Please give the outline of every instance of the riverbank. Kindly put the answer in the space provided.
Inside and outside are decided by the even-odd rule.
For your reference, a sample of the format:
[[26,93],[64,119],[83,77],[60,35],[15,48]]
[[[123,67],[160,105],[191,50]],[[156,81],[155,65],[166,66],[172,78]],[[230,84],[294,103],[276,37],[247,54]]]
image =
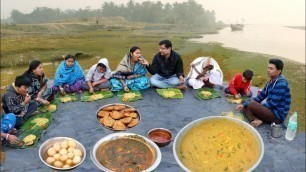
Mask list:
[[[199,33],[207,33],[216,32],[216,30],[209,28],[197,32],[179,30],[177,26],[167,25],[154,26],[142,23],[126,23],[120,25],[108,24],[107,20],[104,25],[95,25],[95,23],[81,23],[77,24],[69,23],[60,23],[33,25],[1,26],[1,65],[5,64],[12,67],[1,68],[1,86],[5,86],[13,82],[15,77],[23,73],[27,68],[26,64],[33,59],[37,59],[45,62],[44,70],[48,78],[53,78],[55,72],[58,64],[65,54],[69,53],[73,54],[79,52],[86,54],[86,58],[78,59],[84,70],[89,68],[100,59],[95,56],[106,57],[109,59],[111,69],[115,69],[122,58],[128,51],[131,46],[136,45],[141,46],[143,56],[150,61],[158,50],[158,42],[163,39],[170,39],[173,43],[173,49],[181,54],[184,60],[184,64],[185,76],[189,71],[189,65],[192,60],[200,56],[210,56],[216,59],[220,65],[223,71],[225,81],[229,81],[236,73],[241,72],[246,69],[252,69],[255,73],[253,85],[261,88],[268,80],[266,72],[268,58],[278,58],[280,57],[256,53],[245,52],[223,47],[219,44],[203,43],[193,43],[186,40],[190,38],[199,37]],[[284,59],[285,64],[284,73],[290,83],[292,95],[292,104],[290,112],[297,111],[299,115],[299,130],[305,131],[305,65]]]

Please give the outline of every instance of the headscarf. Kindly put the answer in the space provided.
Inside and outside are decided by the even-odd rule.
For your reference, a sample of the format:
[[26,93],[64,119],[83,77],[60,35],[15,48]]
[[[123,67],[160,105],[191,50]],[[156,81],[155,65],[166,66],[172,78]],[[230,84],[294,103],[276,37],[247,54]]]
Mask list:
[[[109,66],[109,64],[107,58],[103,58],[99,60],[98,63],[93,65],[89,70],[89,71],[86,76],[86,81],[97,81],[101,79],[101,76],[103,76],[108,79],[110,78],[111,74],[111,70]],[[99,70],[97,74],[96,72],[98,64],[100,64],[100,63],[104,64],[106,66],[106,70],[104,73],[100,73]]]
[[56,72],[54,82],[54,86],[64,85],[65,84],[72,85],[76,82],[80,80],[84,80],[84,75],[81,67],[76,60],[75,60],[73,65],[69,67],[67,66],[65,61],[62,61]]

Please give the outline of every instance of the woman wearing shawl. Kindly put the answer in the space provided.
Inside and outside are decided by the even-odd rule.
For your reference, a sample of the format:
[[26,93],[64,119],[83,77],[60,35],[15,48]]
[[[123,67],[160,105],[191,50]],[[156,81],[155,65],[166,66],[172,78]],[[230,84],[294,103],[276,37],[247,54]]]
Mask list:
[[89,90],[90,93],[92,93],[95,91],[104,90],[102,89],[109,88],[110,86],[110,84],[109,79],[111,75],[111,72],[108,61],[106,58],[101,58],[98,63],[92,66],[89,70],[86,76],[86,81],[83,85],[83,89],[85,90]]
[[59,90],[60,90],[62,95],[65,95],[66,93],[75,92],[81,92],[82,87],[84,80],[84,75],[81,67],[76,60],[74,56],[69,54],[65,57],[65,61],[61,62],[56,72],[54,80],[54,84],[52,88],[52,89],[55,93]]
[[141,56],[141,52],[139,47],[135,46],[133,46],[130,50],[129,54],[125,55],[123,59],[122,59],[110,81],[112,86],[111,91],[118,91],[123,89],[127,92],[130,90],[140,90],[149,88],[150,84],[149,83],[149,78],[145,76],[147,72],[145,66],[141,64],[141,61],[143,61],[143,57]]
[[213,58],[207,57],[200,57],[196,59],[191,63],[191,69],[187,77],[188,84],[195,89],[198,89],[204,86],[207,86],[212,88],[216,85],[222,85],[223,79],[223,74],[218,64]]
[[34,60],[29,64],[29,68],[23,75],[27,76],[31,81],[32,82],[30,87],[29,88],[28,93],[31,97],[31,100],[33,100],[37,102],[39,107],[41,104],[48,105],[50,104],[50,101],[52,101],[54,97],[54,94],[52,94],[52,90],[51,88],[47,88],[47,83],[48,79],[45,78],[44,72],[42,67],[43,67],[42,61]]

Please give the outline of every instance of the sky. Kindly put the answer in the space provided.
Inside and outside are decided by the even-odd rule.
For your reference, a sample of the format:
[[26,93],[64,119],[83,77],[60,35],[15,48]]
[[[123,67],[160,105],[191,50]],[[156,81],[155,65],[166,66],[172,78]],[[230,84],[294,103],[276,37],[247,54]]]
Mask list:
[[[203,9],[211,11],[214,10],[217,21],[222,21],[225,23],[232,23],[241,22],[241,19],[244,19],[246,24],[275,24],[295,26],[305,26],[305,0],[195,0],[197,3],[202,4]],[[106,1],[108,2],[112,1],[118,4],[126,4],[129,0],[82,0],[78,1],[74,0],[1,0],[1,18],[4,19],[10,16],[10,12],[14,9],[18,10],[23,13],[30,13],[37,7],[61,8],[61,10],[70,9],[77,9],[89,7],[92,9],[96,9],[101,8],[102,3]],[[162,4],[168,2],[172,4],[175,0],[161,0]],[[140,3],[147,0],[134,0],[134,2],[138,2]],[[176,2],[185,2],[188,0],[176,0]]]

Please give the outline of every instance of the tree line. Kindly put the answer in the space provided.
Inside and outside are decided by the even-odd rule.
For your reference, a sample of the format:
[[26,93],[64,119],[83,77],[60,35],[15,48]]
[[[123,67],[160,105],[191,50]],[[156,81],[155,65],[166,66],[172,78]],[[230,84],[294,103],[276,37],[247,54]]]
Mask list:
[[149,1],[145,1],[141,3],[136,3],[132,0],[128,0],[127,4],[120,4],[118,5],[111,1],[109,2],[104,2],[99,9],[90,9],[89,6],[83,9],[81,8],[77,10],[69,9],[64,11],[58,8],[54,9],[46,7],[38,7],[34,9],[31,13],[25,14],[17,10],[12,10],[10,19],[15,23],[18,24],[45,23],[54,22],[65,20],[72,18],[79,18],[86,21],[91,18],[106,17],[111,17],[120,16],[130,21],[138,22],[159,23],[182,24],[197,26],[208,26],[216,24],[215,13],[214,11],[209,11],[204,9],[201,4],[199,4],[194,0],[190,0],[181,3],[175,2],[172,4],[168,3],[164,4],[160,1],[154,2]]

